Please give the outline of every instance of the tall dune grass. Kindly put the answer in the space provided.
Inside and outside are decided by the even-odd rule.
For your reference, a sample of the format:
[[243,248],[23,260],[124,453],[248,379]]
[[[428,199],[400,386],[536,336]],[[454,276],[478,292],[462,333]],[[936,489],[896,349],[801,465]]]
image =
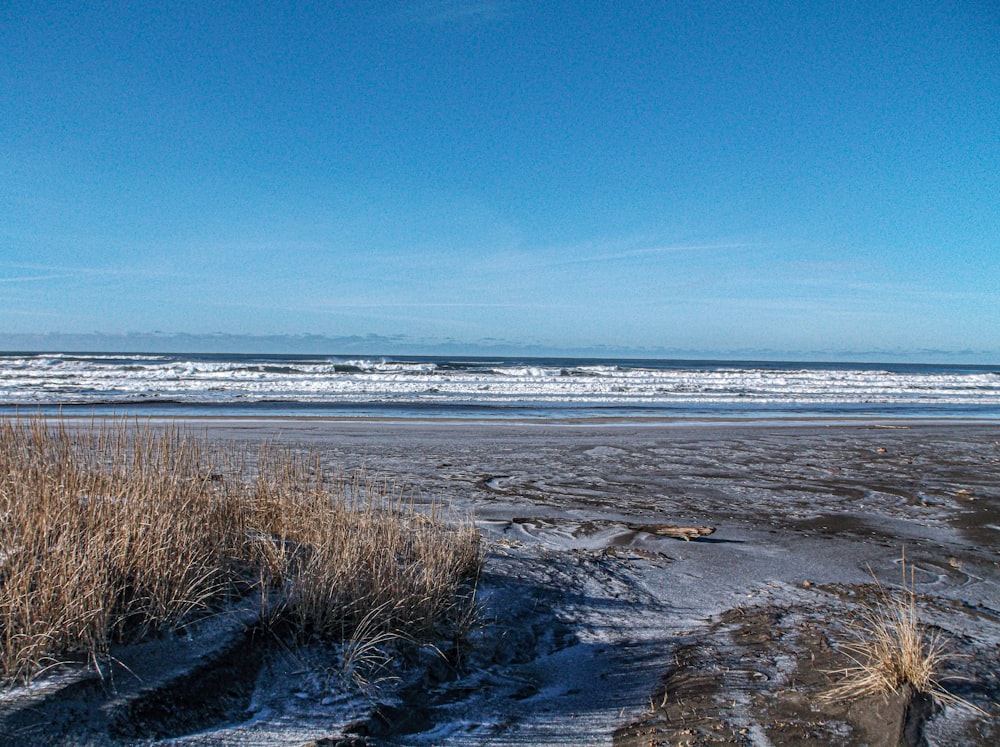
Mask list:
[[271,446],[253,454],[234,446],[222,447],[171,428],[160,431],[121,420],[80,427],[38,418],[0,420],[0,680],[27,680],[49,665],[83,655],[98,663],[114,642],[136,640],[156,630],[181,625],[235,597],[255,593],[268,602],[271,622],[287,623],[296,634],[348,639],[374,608],[380,610],[376,628],[418,637],[439,635],[464,615],[470,581],[481,563],[478,535],[470,520],[452,522],[438,512],[419,514],[390,486],[355,475],[326,476],[320,460]]

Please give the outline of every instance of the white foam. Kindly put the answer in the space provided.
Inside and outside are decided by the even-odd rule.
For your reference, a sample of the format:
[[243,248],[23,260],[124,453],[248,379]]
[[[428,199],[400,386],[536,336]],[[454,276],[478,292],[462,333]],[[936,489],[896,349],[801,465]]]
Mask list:
[[738,368],[734,367],[669,369],[591,365],[568,367],[540,365],[440,366],[433,362],[366,359],[336,360],[299,360],[187,359],[158,356],[0,356],[0,402],[11,405],[118,402],[154,399],[198,403],[227,403],[265,400],[320,403],[354,402],[527,404],[712,405],[796,406],[877,405],[980,405],[1000,407],[1000,376],[988,372],[852,370]]

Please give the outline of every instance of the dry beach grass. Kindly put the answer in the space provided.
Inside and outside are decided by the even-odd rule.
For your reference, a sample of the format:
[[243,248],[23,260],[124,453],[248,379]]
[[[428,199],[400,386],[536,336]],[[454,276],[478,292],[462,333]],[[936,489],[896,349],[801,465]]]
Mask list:
[[100,665],[113,642],[138,640],[152,632],[181,625],[238,596],[257,595],[266,602],[269,622],[296,635],[351,640],[362,624],[369,633],[433,638],[464,616],[471,597],[467,589],[480,564],[479,538],[471,521],[418,513],[390,486],[359,475],[327,475],[318,459],[265,445],[258,453],[211,444],[174,429],[159,431],[122,420],[83,428],[67,428],[63,422],[35,418],[0,420],[0,679],[26,681],[59,662],[84,658]]
[[825,700],[838,700],[895,695],[902,692],[912,696],[930,697],[937,701],[965,707],[983,715],[987,714],[945,689],[940,680],[944,663],[955,655],[947,653],[947,642],[939,631],[932,632],[921,622],[918,608],[913,566],[908,579],[905,549],[901,558],[902,586],[898,589],[886,589],[874,574],[875,598],[862,606],[860,614],[848,628],[851,638],[840,646],[852,664],[833,673],[837,678],[837,684],[824,694]]

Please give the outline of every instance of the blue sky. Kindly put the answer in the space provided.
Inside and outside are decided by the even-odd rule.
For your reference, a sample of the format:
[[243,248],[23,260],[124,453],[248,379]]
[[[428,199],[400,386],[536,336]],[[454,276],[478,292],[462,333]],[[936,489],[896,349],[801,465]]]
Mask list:
[[0,347],[49,333],[111,335],[127,346],[131,333],[235,336],[253,348],[255,336],[371,336],[431,349],[446,342],[473,352],[499,345],[547,350],[839,357],[1000,359],[1000,8],[993,0],[957,2],[523,2],[438,0],[388,3],[54,3],[7,0],[0,11]]

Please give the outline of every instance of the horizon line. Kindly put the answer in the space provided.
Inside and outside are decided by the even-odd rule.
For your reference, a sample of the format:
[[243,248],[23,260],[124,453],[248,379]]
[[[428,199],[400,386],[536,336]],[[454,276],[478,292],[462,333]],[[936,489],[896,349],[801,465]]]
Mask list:
[[116,333],[91,332],[0,333],[0,354],[70,354],[275,355],[449,357],[602,358],[637,360],[720,361],[812,363],[956,364],[986,366],[1000,365],[1000,351],[988,350],[926,348],[906,349],[788,349],[757,347],[735,348],[706,348],[624,345],[618,346],[602,343],[567,345],[486,338],[475,341],[416,339],[405,336],[373,333],[335,336],[313,333],[289,333],[257,334],[217,332],[197,333],[155,331]]

